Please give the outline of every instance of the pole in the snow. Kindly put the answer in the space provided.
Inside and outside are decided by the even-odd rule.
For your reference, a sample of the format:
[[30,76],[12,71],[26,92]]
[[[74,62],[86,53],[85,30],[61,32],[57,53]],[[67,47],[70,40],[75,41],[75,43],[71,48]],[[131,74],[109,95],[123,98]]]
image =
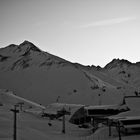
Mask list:
[[65,115],[70,115],[70,112],[68,111],[63,107],[62,110],[58,111],[58,112],[62,117],[62,133],[65,134],[66,133],[65,126]]
[[121,135],[120,126],[120,122],[118,120],[118,130],[119,136],[119,140],[121,140]]
[[62,133],[66,134],[65,133],[65,113],[63,116],[63,123],[62,127],[63,125],[62,129]]
[[62,115],[63,115],[62,122],[62,133],[66,134],[65,133],[65,117],[66,111],[64,107],[61,111]]
[[19,106],[15,105],[14,104],[14,109],[11,109],[11,110],[14,114],[14,119],[13,132],[13,140],[17,140],[17,113],[19,113],[19,109],[18,111],[17,108]]

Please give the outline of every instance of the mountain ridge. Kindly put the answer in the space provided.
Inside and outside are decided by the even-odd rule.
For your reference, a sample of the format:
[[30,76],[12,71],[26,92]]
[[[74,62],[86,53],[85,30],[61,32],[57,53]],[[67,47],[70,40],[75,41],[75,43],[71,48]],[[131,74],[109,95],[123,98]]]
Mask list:
[[[126,60],[114,59],[103,68],[99,66],[85,66],[81,64],[77,63],[73,63],[69,61],[59,57],[43,51],[37,47],[32,43],[28,41],[25,41],[19,45],[9,45],[9,47],[4,48],[0,49],[0,89],[8,89],[13,91],[20,96],[40,103],[46,105],[46,104],[54,102],[59,95],[61,102],[71,103],[88,104],[99,104],[100,101],[103,104],[108,104],[115,103],[119,102],[124,94],[133,95],[137,92],[139,96],[140,86],[140,67],[138,67],[132,63]],[[137,66],[139,63],[137,61]]]
[[[24,54],[22,54],[23,56],[28,54],[30,51],[34,51],[42,53],[47,53],[51,55],[53,55],[49,53],[42,50],[32,43],[32,42],[26,40],[24,41],[20,44],[19,45],[11,44],[5,47],[1,48],[0,49],[0,55],[2,55],[1,52],[1,50],[9,49],[10,52],[12,49],[16,49],[12,51],[17,52],[15,51],[19,52],[23,49],[24,52],[25,50]],[[139,66],[140,64],[140,62],[139,61],[134,63],[131,62],[125,59],[114,58],[113,60],[108,63],[103,67],[102,67],[98,65],[99,66],[91,65],[84,65],[76,62],[76,63],[71,62],[68,60],[63,59],[64,58],[58,57],[60,58],[68,62],[72,63],[76,65],[82,66],[90,68],[105,69],[110,69],[116,66],[119,66],[125,64],[130,65],[134,65]],[[54,56],[57,57],[59,56]]]
[[121,59],[117,58],[119,59],[114,59],[110,62],[103,68],[107,69],[111,69],[118,66],[121,67],[124,65],[131,66],[129,65],[133,65],[140,66],[138,65],[140,62],[133,63],[125,59]]

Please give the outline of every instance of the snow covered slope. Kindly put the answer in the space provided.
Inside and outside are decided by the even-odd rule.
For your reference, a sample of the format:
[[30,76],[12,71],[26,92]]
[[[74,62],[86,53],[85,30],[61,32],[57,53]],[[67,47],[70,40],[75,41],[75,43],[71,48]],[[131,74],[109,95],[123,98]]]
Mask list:
[[117,59],[113,59],[110,63],[105,66],[106,71],[110,74],[109,75],[115,79],[120,81],[130,86],[132,86],[138,89],[140,89],[140,62],[134,63],[132,63],[128,61],[123,59],[121,60]]
[[[124,94],[134,95],[135,94],[139,94],[139,90],[140,70],[139,63],[135,64],[129,64],[130,66],[125,69],[117,65],[114,67],[112,63],[108,64],[105,68],[103,68],[92,66],[84,66],[76,63],[72,63],[59,57],[53,55],[48,53],[41,50],[29,41],[25,41],[19,45],[15,45],[13,44],[1,49],[0,50],[0,89],[7,89],[12,91],[16,94],[27,99],[34,101],[40,104],[47,105],[51,103],[56,101],[66,103],[71,103],[92,105],[96,104],[112,104],[120,102]],[[123,78],[127,76],[125,80]],[[127,78],[128,82],[125,81]],[[119,62],[122,60],[118,60]],[[125,72],[122,71],[125,70]]]
[[[68,122],[66,122],[66,134],[63,134],[62,131],[62,121],[54,120],[50,121],[49,119],[45,119],[34,116],[24,112],[21,112],[17,114],[17,139],[20,140],[78,140],[76,139],[80,140],[80,137],[92,134],[90,129],[86,129],[80,128],[78,126],[71,124]],[[12,140],[13,138],[13,115],[11,111],[10,111],[5,107],[0,107],[0,140]],[[49,123],[53,124],[50,126],[47,124]]]

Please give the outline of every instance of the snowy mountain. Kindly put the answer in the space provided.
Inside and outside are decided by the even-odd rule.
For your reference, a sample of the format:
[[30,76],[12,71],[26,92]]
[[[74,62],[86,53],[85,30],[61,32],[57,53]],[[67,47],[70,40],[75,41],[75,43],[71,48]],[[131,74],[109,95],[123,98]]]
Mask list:
[[28,41],[25,41],[19,45],[15,45],[13,44],[6,47],[0,49],[0,89],[7,89],[12,91],[16,94],[27,99],[34,101],[41,104],[46,105],[50,103],[58,101],[59,102],[67,103],[88,104],[92,105],[97,104],[113,104],[121,101],[124,94],[129,95],[140,95],[140,61],[134,64],[126,60],[115,59],[103,68],[99,66],[84,66],[80,64],[70,62],[66,60],[43,51],[37,47],[32,43]]
[[122,60],[117,59],[113,59],[110,63],[105,66],[105,68],[108,72],[109,75],[115,79],[127,84],[128,86],[135,87],[138,91],[140,87],[140,67],[139,62],[135,63],[132,63],[127,60],[122,59]]

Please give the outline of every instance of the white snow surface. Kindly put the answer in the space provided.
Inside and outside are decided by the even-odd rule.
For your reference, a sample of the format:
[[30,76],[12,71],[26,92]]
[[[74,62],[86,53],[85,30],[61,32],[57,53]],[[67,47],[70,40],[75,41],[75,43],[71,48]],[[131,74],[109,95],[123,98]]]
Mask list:
[[[27,41],[26,41],[19,45],[11,45],[5,48],[0,49],[0,89],[7,89],[13,92],[15,96],[11,96],[16,98],[16,95],[22,98],[19,99],[28,99],[27,102],[32,101],[29,103],[36,103],[33,105],[41,105],[46,107],[51,104],[57,101],[59,102],[59,108],[62,104],[95,105],[108,105],[117,104],[121,102],[124,96],[128,95],[135,96],[140,96],[140,66],[137,64],[132,64],[127,61],[115,59],[111,62],[104,68],[84,66],[79,64],[75,64],[53,55],[43,51],[38,48],[33,44]],[[102,140],[106,139],[117,140],[118,136],[116,130],[113,130],[114,136],[108,137],[108,128],[104,127],[99,128],[93,135],[90,129],[83,129],[66,121],[66,134],[61,134],[62,126],[62,122],[59,120],[55,120],[51,121],[52,125],[53,126],[49,126],[50,120],[41,118],[37,114],[41,111],[34,108],[28,112],[20,112],[18,115],[18,140],[88,140]],[[0,140],[12,140],[13,130],[13,115],[10,110],[13,106],[6,103],[4,106],[0,106]],[[119,114],[121,116],[139,116],[140,114],[139,112],[140,98],[135,99],[126,101],[131,110],[127,112]],[[140,139],[140,135],[133,135],[131,136],[125,136],[121,139],[126,140],[136,140]],[[10,96],[6,96],[5,100],[13,102]],[[0,98],[2,103],[4,99]],[[32,110],[35,113],[31,113]]]

